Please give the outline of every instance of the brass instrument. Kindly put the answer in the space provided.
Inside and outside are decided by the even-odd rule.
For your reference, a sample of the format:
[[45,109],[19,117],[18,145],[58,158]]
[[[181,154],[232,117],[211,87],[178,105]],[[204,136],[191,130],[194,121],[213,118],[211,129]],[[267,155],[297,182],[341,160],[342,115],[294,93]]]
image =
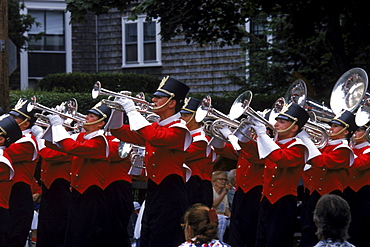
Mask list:
[[[343,109],[349,111],[353,113],[367,101],[370,95],[367,92],[368,82],[368,78],[367,74],[363,69],[359,68],[354,68],[347,71],[339,78],[334,87],[331,94],[330,104],[335,114],[340,113]],[[368,119],[367,121],[363,124],[367,123]],[[362,126],[361,124],[358,126]]]
[[307,111],[310,117],[309,119],[303,127],[303,128],[310,136],[310,138],[317,148],[323,148],[327,143],[329,139],[328,132],[330,127],[325,123],[331,121],[331,119],[335,117],[335,115],[332,110],[326,106],[318,103],[312,100],[307,98],[307,88],[306,84],[303,80],[299,79],[294,81],[287,91],[284,97],[287,104],[293,102],[298,104]]
[[[237,128],[238,132],[242,133],[241,129],[246,125],[254,125],[254,121],[260,122],[264,125],[271,131],[270,135],[276,140],[278,134],[273,124],[272,124],[266,119],[261,115],[257,113],[254,109],[250,107],[250,105],[252,98],[252,92],[248,90],[238,96],[232,105],[230,109],[229,117],[232,119],[236,119],[240,117],[244,117]],[[253,140],[255,139],[255,132],[253,128],[248,129],[249,136],[246,136],[248,139]]]
[[308,93],[306,83],[302,79],[298,79],[292,83],[286,92],[285,96],[284,96],[286,104],[290,104],[292,102],[296,103],[304,109],[309,112],[314,112],[317,120],[324,122],[329,122],[333,118],[334,118],[337,113],[333,111],[330,107],[326,106],[322,103],[321,104],[313,100],[308,98]]
[[[92,98],[94,99],[98,97],[100,95],[107,95],[111,97],[126,98],[130,99],[136,103],[139,107],[139,111],[148,112],[152,110],[152,104],[148,102],[145,100],[145,96],[143,92],[140,92],[136,97],[132,97],[130,91],[123,91],[119,93],[108,90],[101,87],[101,84],[98,80],[94,85],[94,86],[92,90]],[[101,101],[107,105],[107,106],[120,111],[124,111],[124,110],[121,105],[114,101],[107,99],[105,99]]]
[[318,149],[325,147],[327,143],[329,138],[329,134],[328,134],[330,127],[328,124],[324,123],[320,123],[320,121],[318,121],[314,112],[308,112],[310,116],[310,117],[306,123],[303,127],[303,128],[309,135],[311,140],[315,145]]
[[[365,70],[358,68],[352,68],[344,73],[338,80],[335,85],[331,95],[331,105],[334,112],[339,113],[343,109],[344,109],[356,114],[355,117],[355,121],[357,126],[363,126],[370,121],[370,95],[367,91],[368,87],[368,76]],[[370,142],[370,130],[368,127],[365,132],[367,142]]]
[[[36,102],[36,96],[32,96],[29,103],[27,107],[27,111],[31,112],[33,110],[39,110],[43,112],[43,113],[56,114],[65,120],[63,124],[64,127],[76,130],[82,126],[85,120],[81,116],[76,116],[77,111],[77,101],[74,99],[64,102],[60,105],[56,107],[59,110],[55,109],[49,108]],[[49,120],[47,116],[40,113],[36,113],[34,115],[37,119],[36,124],[45,127],[49,127]]]
[[207,95],[209,96],[204,97],[195,114],[195,119],[198,123],[204,121],[204,130],[207,135],[218,138],[224,141],[228,142],[229,140],[225,139],[225,137],[218,131],[226,125],[232,132],[239,126],[240,122],[236,120],[233,120],[223,113],[213,108],[211,104],[211,96]]

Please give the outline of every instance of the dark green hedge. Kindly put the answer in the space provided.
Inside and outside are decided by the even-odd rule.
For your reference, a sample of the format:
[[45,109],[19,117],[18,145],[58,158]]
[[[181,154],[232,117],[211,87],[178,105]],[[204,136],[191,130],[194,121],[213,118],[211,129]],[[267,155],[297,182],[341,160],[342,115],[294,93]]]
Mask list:
[[[155,76],[129,73],[125,74],[119,73],[86,73],[77,72],[73,73],[66,73],[52,74],[45,77],[40,81],[38,90],[14,91],[10,91],[10,107],[12,108],[20,97],[29,98],[35,95],[38,103],[50,108],[54,107],[64,101],[74,98],[78,101],[80,113],[84,113],[103,98],[107,98],[107,96],[100,96],[96,99],[92,99],[91,92],[96,81],[100,81],[103,88],[116,92],[124,90],[131,91],[135,95],[139,92],[145,92],[147,101],[151,102],[152,93],[157,89],[161,79]],[[212,107],[223,113],[228,114],[231,106],[234,101],[240,92],[225,92],[224,96],[212,96]],[[270,108],[275,101],[279,96],[275,95],[257,94],[253,96],[251,105],[254,110],[261,111],[266,108]],[[199,99],[203,99],[207,95],[203,94],[190,94],[188,95]]]
[[154,92],[158,86],[161,78],[150,75],[127,73],[89,73],[75,72],[73,73],[65,73],[51,74],[45,77],[40,81],[39,86],[40,90],[45,91],[76,93],[76,92],[83,93],[90,93],[96,81],[100,81],[103,88],[117,92],[125,90],[135,92]]

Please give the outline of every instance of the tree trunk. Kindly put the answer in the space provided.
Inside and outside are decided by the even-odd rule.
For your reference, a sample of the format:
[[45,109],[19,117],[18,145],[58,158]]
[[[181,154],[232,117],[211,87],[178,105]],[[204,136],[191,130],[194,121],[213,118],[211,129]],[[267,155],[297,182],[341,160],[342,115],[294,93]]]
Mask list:
[[7,112],[9,111],[9,86],[8,63],[8,0],[1,0],[0,5],[0,43],[1,41],[0,48],[0,106],[4,108],[2,109]]

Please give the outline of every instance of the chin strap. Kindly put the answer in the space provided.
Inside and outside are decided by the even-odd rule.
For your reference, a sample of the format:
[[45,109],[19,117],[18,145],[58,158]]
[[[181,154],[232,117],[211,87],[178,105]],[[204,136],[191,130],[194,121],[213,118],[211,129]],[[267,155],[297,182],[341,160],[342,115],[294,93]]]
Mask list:
[[329,137],[333,137],[339,135],[344,132],[347,128],[347,126],[342,129],[342,130],[335,134],[330,134]]
[[279,133],[283,133],[289,131],[292,127],[293,129],[293,127],[297,121],[298,120],[294,120],[290,126],[286,129],[282,130],[278,130],[277,132]]
[[171,95],[166,102],[166,103],[158,107],[153,107],[153,110],[157,110],[162,108],[169,103],[169,101],[174,97]]

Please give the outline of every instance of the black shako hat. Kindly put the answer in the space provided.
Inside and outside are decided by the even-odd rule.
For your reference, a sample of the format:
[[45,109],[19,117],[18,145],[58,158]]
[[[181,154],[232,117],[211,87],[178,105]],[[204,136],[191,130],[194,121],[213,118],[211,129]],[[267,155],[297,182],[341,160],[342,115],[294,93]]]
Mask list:
[[152,95],[157,96],[168,97],[172,98],[177,101],[181,101],[185,99],[186,96],[190,89],[187,85],[179,81],[168,76],[163,78],[158,88],[154,94]]
[[33,106],[33,102],[25,98],[20,98],[14,107],[9,113],[10,114],[19,117],[23,118],[23,119],[28,121],[31,123],[30,126],[34,125],[37,119],[35,116],[36,113],[41,113],[41,110],[35,110]]
[[191,97],[187,97],[189,98],[185,98],[183,107],[182,108],[180,112],[180,113],[189,114],[194,114],[198,108],[201,102],[201,100]]
[[341,112],[330,121],[330,124],[334,123],[340,125],[349,130],[350,134],[351,134],[359,128],[356,124],[355,119],[355,115],[351,112],[347,110],[342,110]]
[[4,114],[0,116],[0,136],[4,136],[5,140],[4,146],[8,147],[13,143],[22,137],[22,132],[18,124],[13,117],[9,114]]
[[111,114],[112,109],[110,108],[105,104],[101,101],[100,101],[93,107],[89,110],[86,112],[92,113],[98,116],[100,121],[104,120],[105,119],[109,119],[109,118]]
[[285,105],[281,111],[276,118],[276,119],[280,118],[281,119],[290,120],[288,121],[293,121],[293,123],[298,125],[301,129],[304,126],[307,121],[308,121],[309,117],[308,113],[300,106],[297,104],[292,102],[288,105]]

